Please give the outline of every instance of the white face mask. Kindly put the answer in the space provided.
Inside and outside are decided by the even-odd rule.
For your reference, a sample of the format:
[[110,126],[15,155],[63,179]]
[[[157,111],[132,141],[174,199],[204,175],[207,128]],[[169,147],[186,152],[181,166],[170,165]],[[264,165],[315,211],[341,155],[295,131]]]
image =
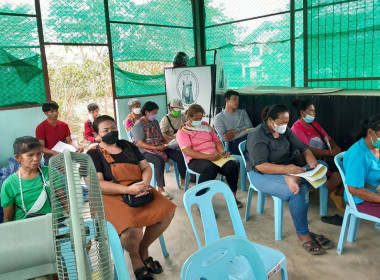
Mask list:
[[140,114],[141,112],[141,108],[134,108],[133,111],[135,114]]
[[287,128],[287,124],[281,125],[280,126],[278,125],[274,122],[273,121],[274,125],[274,128],[273,126],[274,131],[280,134],[286,133],[285,132]]

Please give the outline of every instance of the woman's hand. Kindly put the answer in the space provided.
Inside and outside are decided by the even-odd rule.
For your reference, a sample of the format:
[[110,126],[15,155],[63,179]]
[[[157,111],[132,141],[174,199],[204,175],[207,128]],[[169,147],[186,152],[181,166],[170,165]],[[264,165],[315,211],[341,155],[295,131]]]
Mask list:
[[[302,173],[306,171],[305,168],[299,167],[293,164],[290,164],[285,166],[286,172],[284,173],[289,174],[295,174]],[[314,168],[313,166],[312,168]]]
[[331,151],[331,156],[335,157],[335,156],[341,152],[341,148],[339,146],[335,146]]
[[299,193],[299,184],[300,184],[302,179],[300,177],[294,176],[285,176],[285,180],[291,191],[295,195]]
[[161,151],[163,151],[167,149],[169,147],[164,145],[158,145],[160,146],[155,146],[156,148],[156,150]]
[[207,154],[207,160],[214,161],[219,160],[221,156],[219,155],[221,154],[218,153],[214,154]]
[[150,190],[150,185],[145,183],[146,182],[141,181],[133,184],[129,186],[128,187],[128,194],[134,195],[137,197],[143,196],[147,194]]
[[221,157],[228,158],[230,155],[228,151],[225,150],[220,153]]

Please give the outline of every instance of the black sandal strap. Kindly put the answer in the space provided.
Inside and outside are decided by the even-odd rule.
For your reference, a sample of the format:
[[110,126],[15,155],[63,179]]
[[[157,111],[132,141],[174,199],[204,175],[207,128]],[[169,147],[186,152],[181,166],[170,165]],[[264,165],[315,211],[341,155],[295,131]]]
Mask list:
[[149,272],[156,274],[160,274],[162,271],[162,267],[158,261],[154,261],[152,257],[149,257],[143,261],[147,268]]
[[153,280],[153,278],[150,273],[146,265],[135,270],[134,273],[136,277],[137,280]]

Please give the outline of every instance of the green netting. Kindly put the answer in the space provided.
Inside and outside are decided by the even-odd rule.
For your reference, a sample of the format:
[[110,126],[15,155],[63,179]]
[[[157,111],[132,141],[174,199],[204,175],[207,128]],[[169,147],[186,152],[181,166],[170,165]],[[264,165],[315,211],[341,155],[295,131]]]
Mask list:
[[[380,77],[380,1],[376,0],[342,1],[333,5],[327,5],[335,2],[331,0],[318,1],[314,0],[311,4],[312,8],[308,10],[309,40],[308,56],[309,70],[309,79],[335,79],[376,77]],[[354,89],[379,89],[379,83],[375,81],[322,81],[309,83],[309,85],[318,86],[324,86],[332,84],[339,87]]]
[[193,27],[192,8],[190,0],[159,0],[151,1],[147,0],[143,1],[117,0],[109,0],[110,18],[111,21],[117,21],[138,23],[176,26]]
[[107,42],[105,17],[104,0],[55,0],[53,1],[41,1],[41,10],[44,32],[45,42],[72,43],[101,44],[106,44]]
[[39,47],[38,34],[37,28],[36,17],[14,16],[0,15],[0,35],[1,39],[0,44],[1,47]]
[[0,13],[11,13],[24,14],[28,14],[30,15],[35,14],[35,0],[26,0],[20,1],[14,0],[16,1],[4,0],[0,0]]
[[39,53],[39,49],[23,48],[14,48],[8,49],[4,48],[0,48],[0,107],[8,107],[35,104],[41,104],[46,101],[44,83],[41,62],[41,58]]

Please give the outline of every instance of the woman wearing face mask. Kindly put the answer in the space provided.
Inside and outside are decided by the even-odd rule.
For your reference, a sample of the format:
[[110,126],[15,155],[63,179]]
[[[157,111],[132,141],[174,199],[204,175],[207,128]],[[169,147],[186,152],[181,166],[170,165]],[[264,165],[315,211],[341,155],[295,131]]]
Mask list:
[[338,210],[344,211],[343,204],[343,194],[344,188],[342,184],[342,180],[338,170],[334,162],[334,157],[341,152],[341,149],[325,131],[318,122],[314,121],[316,114],[315,106],[310,99],[300,101],[296,100],[295,104],[299,113],[299,119],[295,122],[291,128],[293,132],[304,144],[308,145],[310,149],[315,157],[321,157],[321,159],[327,163],[329,172],[328,173],[328,180],[326,184],[330,192],[330,198],[334,201],[335,205]]
[[181,113],[181,110],[185,110],[184,109],[181,99],[173,99],[168,105],[169,109],[169,113],[161,119],[160,126],[161,131],[165,140],[170,141],[174,139],[178,130],[187,120],[187,118],[185,114]]
[[293,151],[298,151],[303,154],[309,167],[314,168],[318,165],[317,161],[308,147],[308,146],[302,143],[287,126],[289,121],[289,111],[286,106],[277,104],[263,109],[262,115],[263,121],[248,137],[246,145],[246,152],[247,164],[246,168],[251,180],[259,191],[269,195],[276,196],[289,203],[289,209],[295,226],[298,241],[307,252],[313,255],[321,254],[322,252],[319,242],[323,243],[324,248],[331,247],[331,242],[321,234],[316,241],[311,237],[308,226],[307,215],[309,204],[308,192],[309,184],[298,176],[283,175],[286,174],[295,174],[305,172],[305,168],[293,164]]
[[128,106],[130,110],[130,114],[128,114],[123,123],[124,123],[124,126],[127,132],[131,131],[134,125],[141,117],[141,107],[140,109],[141,104],[139,100],[137,99],[132,99],[128,102]]
[[51,207],[49,199],[50,193],[50,189],[47,184],[49,180],[48,166],[40,166],[40,162],[42,157],[42,147],[40,142],[36,138],[29,136],[25,136],[16,139],[13,146],[15,158],[20,164],[20,169],[5,180],[2,186],[1,193],[1,205],[4,209],[4,222],[23,219],[47,213],[51,213]]
[[178,150],[169,148],[165,144],[170,142],[163,138],[157,119],[157,115],[159,107],[156,103],[149,101],[144,104],[141,110],[142,117],[133,127],[132,133],[134,140],[147,161],[154,164],[158,189],[160,193],[169,199],[173,197],[164,189],[165,185],[164,174],[165,164],[170,158],[177,163],[178,168],[181,178],[181,185],[185,184],[186,167],[181,152]]
[[[343,158],[343,165],[345,173],[347,186],[349,191],[353,196],[357,209],[361,212],[375,216],[380,218],[380,195],[379,191],[380,183],[380,115],[376,115],[364,120],[361,123],[361,129],[357,134],[358,141],[348,149]],[[347,201],[346,193],[345,195],[345,200]]]
[[[116,125],[113,118],[109,116],[103,115],[94,120],[93,126],[96,134],[100,136],[102,140],[96,149],[92,149],[87,152],[93,160],[98,176],[103,196],[104,207],[107,220],[114,226],[120,236],[120,240],[123,247],[129,254],[135,274],[137,279],[152,280],[151,273],[158,274],[162,272],[162,267],[158,262],[149,257],[148,248],[165,230],[169,225],[173,217],[176,206],[161,195],[154,189],[150,185],[153,170],[135,145],[124,140],[118,140],[118,133]],[[134,195],[138,198],[148,194],[150,191],[154,198],[152,202],[138,207],[131,207],[124,202],[122,196],[124,194]],[[112,175],[116,179],[116,183],[113,179]]]
[[189,168],[196,172],[200,173],[199,182],[200,183],[210,180],[214,180],[219,173],[225,176],[229,186],[235,197],[238,208],[242,208],[242,203],[236,199],[237,184],[238,178],[238,169],[236,161],[231,160],[227,162],[221,167],[216,165],[211,161],[215,161],[223,157],[227,157],[229,156],[228,152],[224,149],[223,145],[215,132],[207,122],[203,122],[204,109],[199,104],[192,104],[186,112],[188,120],[177,133],[176,138],[181,149],[185,155]]

